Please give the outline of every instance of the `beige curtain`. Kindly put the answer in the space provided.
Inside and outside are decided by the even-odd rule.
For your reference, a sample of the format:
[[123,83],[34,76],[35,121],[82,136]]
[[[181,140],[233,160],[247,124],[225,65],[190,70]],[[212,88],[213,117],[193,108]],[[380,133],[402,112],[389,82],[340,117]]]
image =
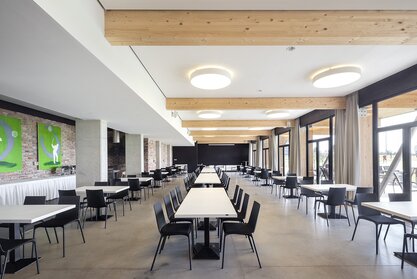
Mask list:
[[358,96],[357,92],[351,94],[346,97],[346,110],[342,111],[340,110],[336,111],[335,138],[335,183],[344,183],[354,185],[359,185],[360,177],[359,150],[359,117]]
[[300,144],[299,123],[299,119],[295,119],[295,126],[291,128],[290,137],[290,144],[289,165],[289,172],[293,173],[300,174],[301,165],[300,158]]

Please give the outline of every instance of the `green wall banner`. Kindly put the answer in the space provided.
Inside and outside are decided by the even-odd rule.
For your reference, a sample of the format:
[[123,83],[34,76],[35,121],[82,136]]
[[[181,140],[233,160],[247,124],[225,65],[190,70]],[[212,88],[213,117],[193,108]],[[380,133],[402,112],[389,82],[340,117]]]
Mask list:
[[46,124],[38,123],[38,152],[39,170],[46,170],[50,169],[54,167],[60,167],[62,163],[61,128],[59,127]]
[[21,120],[19,119],[0,115],[0,173],[22,171],[22,145],[21,124]]

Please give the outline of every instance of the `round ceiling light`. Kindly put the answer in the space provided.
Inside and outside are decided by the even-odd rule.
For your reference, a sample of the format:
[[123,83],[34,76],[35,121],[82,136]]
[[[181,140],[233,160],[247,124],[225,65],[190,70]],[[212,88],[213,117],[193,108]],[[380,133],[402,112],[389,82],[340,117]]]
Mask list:
[[332,88],[339,87],[353,83],[361,78],[361,68],[357,66],[336,66],[338,67],[333,67],[322,70],[313,75],[312,79],[313,85],[317,88]]
[[207,110],[205,110],[201,111],[197,111],[198,117],[205,119],[213,119],[220,118],[221,116],[221,112],[219,111]]
[[209,90],[214,90],[223,88],[228,86],[231,82],[231,73],[227,70],[222,68],[214,67],[208,67],[206,68],[200,68],[195,70],[190,74],[190,78],[191,84],[195,87],[202,89]]
[[286,111],[274,110],[269,110],[265,112],[265,113],[268,118],[285,118],[290,116],[290,113]]

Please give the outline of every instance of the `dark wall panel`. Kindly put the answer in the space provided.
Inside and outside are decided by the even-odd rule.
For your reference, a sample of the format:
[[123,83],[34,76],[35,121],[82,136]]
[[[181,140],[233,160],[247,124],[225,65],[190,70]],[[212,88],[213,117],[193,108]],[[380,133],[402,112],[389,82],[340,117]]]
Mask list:
[[198,163],[208,165],[237,165],[249,160],[249,149],[248,144],[222,145],[218,145],[198,144]]
[[197,167],[197,145],[195,146],[190,147],[174,146],[173,149],[173,163],[176,164],[188,164],[188,170],[189,172],[194,171]]

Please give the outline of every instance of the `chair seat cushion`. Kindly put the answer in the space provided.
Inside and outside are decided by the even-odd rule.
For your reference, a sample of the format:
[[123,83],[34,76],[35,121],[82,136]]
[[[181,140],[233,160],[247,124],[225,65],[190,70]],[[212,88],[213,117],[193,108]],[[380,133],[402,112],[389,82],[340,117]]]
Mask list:
[[26,243],[32,242],[32,239],[18,239],[14,240],[6,239],[0,239],[0,245],[4,251],[12,250]]
[[161,234],[164,235],[183,235],[187,236],[190,234],[191,230],[191,224],[187,223],[170,223],[161,228]]
[[253,233],[253,232],[249,226],[247,225],[249,224],[241,223],[223,223],[223,228],[225,235],[232,234],[249,235]]
[[402,221],[388,217],[384,215],[374,215],[370,216],[360,216],[359,218],[367,220],[374,223],[381,224],[405,224]]

